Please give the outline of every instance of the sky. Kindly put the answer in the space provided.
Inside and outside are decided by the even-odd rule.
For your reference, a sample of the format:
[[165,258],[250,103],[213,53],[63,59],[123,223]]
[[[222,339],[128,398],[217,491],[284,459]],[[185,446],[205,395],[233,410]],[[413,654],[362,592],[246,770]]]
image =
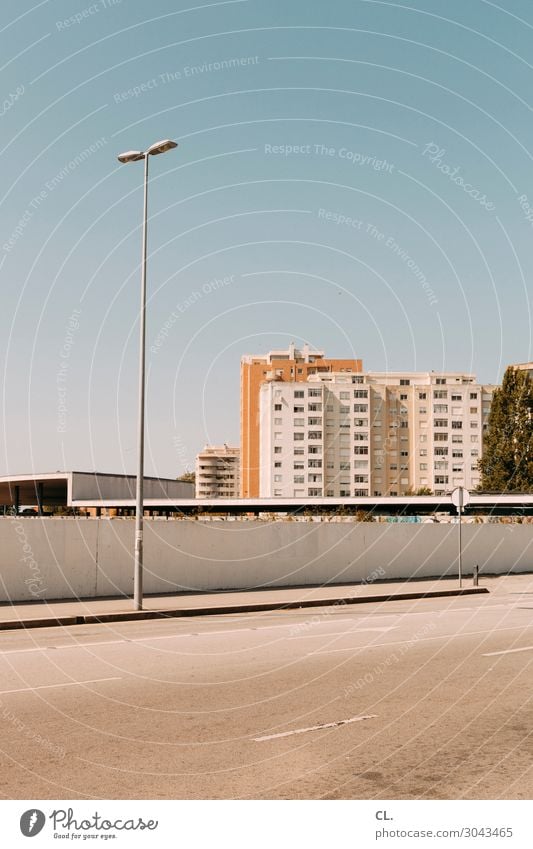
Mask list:
[[196,453],[206,444],[239,443],[239,368],[241,356],[307,342],[332,357],[361,357],[366,371],[451,370],[473,373],[484,383],[499,383],[507,364],[532,360],[530,292],[533,267],[533,149],[532,145],[533,9],[529,0],[385,2],[381,0],[230,0],[226,2],[87,0],[3,0],[0,24],[2,99],[0,107],[0,255],[3,448],[0,475],[74,469],[136,473],[136,452],[143,163],[119,164],[117,154],[171,137],[180,147],[150,160],[148,246],[146,473],[172,478],[193,467]]

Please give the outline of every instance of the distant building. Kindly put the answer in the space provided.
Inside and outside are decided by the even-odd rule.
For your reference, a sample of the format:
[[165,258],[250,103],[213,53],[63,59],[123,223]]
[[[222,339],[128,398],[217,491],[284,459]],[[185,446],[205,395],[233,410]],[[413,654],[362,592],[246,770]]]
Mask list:
[[526,371],[531,379],[533,379],[533,362],[527,362],[529,363],[514,364],[511,366],[515,369],[521,371]]
[[238,498],[240,494],[240,452],[238,447],[232,447],[225,444],[221,446],[207,446],[196,456],[196,498]]
[[475,490],[480,480],[478,465],[494,387],[478,385],[474,375],[458,373],[385,373],[370,372],[363,374],[310,374],[304,384],[295,381],[264,383],[260,388],[260,497],[302,497],[399,496],[424,487],[441,496],[458,485]]
[[287,350],[273,350],[264,355],[246,355],[241,358],[241,496],[247,498],[258,497],[260,492],[260,433],[259,429],[260,417],[259,403],[261,386],[265,383],[296,382],[305,382],[313,375],[337,373],[361,373],[363,362],[359,359],[327,359],[323,351],[312,351],[307,344],[299,351],[292,342]]

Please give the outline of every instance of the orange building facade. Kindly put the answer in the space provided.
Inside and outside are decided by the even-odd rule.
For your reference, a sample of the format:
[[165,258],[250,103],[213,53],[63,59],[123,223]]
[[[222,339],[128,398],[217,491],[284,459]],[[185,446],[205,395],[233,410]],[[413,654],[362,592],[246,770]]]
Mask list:
[[337,372],[358,373],[362,372],[362,359],[327,359],[322,351],[311,351],[306,344],[301,351],[292,343],[286,351],[271,351],[264,355],[244,355],[241,360],[241,406],[240,413],[241,435],[241,498],[258,498],[260,490],[260,388],[263,383],[274,381],[306,381],[311,374]]

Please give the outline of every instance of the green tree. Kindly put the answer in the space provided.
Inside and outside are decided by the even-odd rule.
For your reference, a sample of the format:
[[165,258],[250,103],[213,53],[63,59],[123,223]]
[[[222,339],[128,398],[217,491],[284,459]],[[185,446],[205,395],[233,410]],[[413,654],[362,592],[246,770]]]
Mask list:
[[508,492],[527,492],[533,490],[533,383],[527,371],[510,366],[505,373],[501,387],[494,392],[488,424],[488,432],[484,438],[482,459],[478,462],[481,473],[480,489],[487,491]]
[[183,474],[178,477],[177,476],[177,481],[188,482],[195,483],[195,480],[196,476],[194,471],[188,470],[183,473]]

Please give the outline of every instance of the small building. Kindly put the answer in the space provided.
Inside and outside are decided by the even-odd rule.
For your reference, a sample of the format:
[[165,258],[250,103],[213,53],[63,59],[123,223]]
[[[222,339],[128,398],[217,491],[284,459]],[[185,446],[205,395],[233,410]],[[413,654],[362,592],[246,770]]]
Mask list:
[[240,451],[238,447],[233,447],[225,444],[221,446],[207,446],[196,456],[196,498],[238,498],[240,494]]
[[[116,504],[124,505],[128,501],[128,509],[133,510],[135,506],[136,476],[94,472],[60,471],[52,473],[6,476],[0,477],[0,507],[4,512],[8,509],[18,513],[21,505],[35,507],[38,514],[48,514],[59,508],[70,510],[103,509],[114,509]],[[167,503],[171,500],[194,498],[194,484],[166,478],[144,477],[144,504],[162,502]]]

